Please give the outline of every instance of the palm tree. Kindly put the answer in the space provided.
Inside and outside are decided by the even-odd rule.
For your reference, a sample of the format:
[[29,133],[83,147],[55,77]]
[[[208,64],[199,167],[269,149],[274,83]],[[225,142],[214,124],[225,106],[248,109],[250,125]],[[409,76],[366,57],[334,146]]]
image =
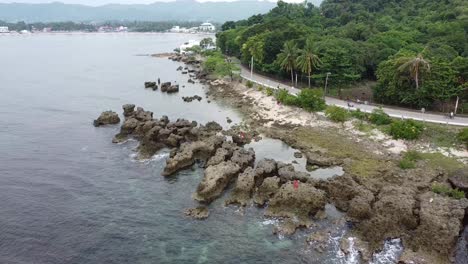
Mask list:
[[296,64],[296,60],[298,51],[297,46],[293,41],[289,41],[284,44],[283,48],[279,54],[277,56],[278,61],[283,69],[289,72],[290,71],[291,73],[291,78],[293,86],[294,84],[294,71]]
[[319,58],[316,54],[314,54],[313,44],[313,40],[310,38],[306,40],[306,43],[303,49],[299,51],[299,55],[296,62],[297,65],[301,71],[308,74],[308,86],[310,89],[311,83],[311,74],[314,68],[317,68],[318,66],[321,62]]
[[408,57],[402,58],[403,63],[398,69],[398,71],[403,72],[409,72],[410,76],[414,79],[416,85],[416,89],[420,88],[419,87],[419,76],[422,71],[425,71],[430,72],[430,63],[429,61],[424,59],[422,53],[420,53],[415,57]]

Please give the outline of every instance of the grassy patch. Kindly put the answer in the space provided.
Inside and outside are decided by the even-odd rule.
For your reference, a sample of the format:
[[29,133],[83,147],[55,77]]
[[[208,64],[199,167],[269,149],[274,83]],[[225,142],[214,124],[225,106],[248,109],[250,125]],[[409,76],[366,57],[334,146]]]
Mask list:
[[376,159],[363,159],[359,160],[354,160],[349,168],[351,173],[358,176],[365,177],[371,177],[378,176],[380,173],[380,169],[385,165],[385,161],[380,160]]
[[422,159],[422,157],[420,153],[415,151],[409,151],[405,153],[399,163],[399,167],[403,169],[411,169],[416,167],[416,163],[417,161]]
[[435,182],[432,186],[432,191],[435,193],[448,196],[453,198],[456,199],[461,199],[465,197],[465,193],[462,191],[457,189],[453,189],[444,185],[436,183]]
[[426,161],[428,165],[429,166],[433,168],[441,168],[445,170],[450,173],[456,170],[464,167],[463,163],[460,162],[454,158],[447,157],[440,153],[420,153],[422,159]]
[[425,124],[426,128],[421,135],[421,139],[424,141],[430,142],[439,147],[446,147],[448,148],[456,146],[461,143],[457,138],[457,134],[460,129],[449,126],[437,124],[427,123]]
[[318,147],[326,149],[330,156],[342,159],[348,158],[352,160],[352,162],[344,168],[349,172],[358,176],[365,177],[376,177],[381,175],[380,169],[388,166],[387,162],[381,159],[361,144],[357,144],[353,141],[337,133],[329,133],[313,128],[301,128],[294,131],[293,137],[300,141],[302,146],[311,148]]

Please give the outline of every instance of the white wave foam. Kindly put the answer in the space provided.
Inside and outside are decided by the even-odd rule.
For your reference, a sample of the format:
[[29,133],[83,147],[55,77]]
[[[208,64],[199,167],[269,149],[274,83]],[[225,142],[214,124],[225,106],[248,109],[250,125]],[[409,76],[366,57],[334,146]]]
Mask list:
[[401,242],[401,239],[397,238],[385,241],[384,246],[382,251],[377,253],[374,253],[373,258],[370,264],[384,264],[397,263],[398,260],[403,250],[403,246]]
[[129,156],[132,162],[149,163],[155,161],[159,161],[164,160],[169,157],[169,153],[159,153],[152,156],[151,158],[147,159],[138,159],[138,155],[137,153],[133,153],[129,155]]

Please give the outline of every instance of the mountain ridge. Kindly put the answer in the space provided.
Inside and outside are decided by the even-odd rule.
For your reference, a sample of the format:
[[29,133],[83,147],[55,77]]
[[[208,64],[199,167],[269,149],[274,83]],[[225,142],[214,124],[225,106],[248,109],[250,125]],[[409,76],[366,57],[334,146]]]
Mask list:
[[11,22],[25,21],[26,22],[46,22],[69,21],[79,22],[92,21],[124,20],[155,21],[201,21],[224,22],[230,20],[238,20],[243,19],[255,14],[266,13],[277,4],[273,2],[265,1],[244,0],[232,2],[199,2],[192,0],[180,0],[172,2],[157,2],[150,4],[108,4],[100,6],[91,6],[76,4],[66,4],[58,2],[36,4],[24,3],[0,3],[0,20]]

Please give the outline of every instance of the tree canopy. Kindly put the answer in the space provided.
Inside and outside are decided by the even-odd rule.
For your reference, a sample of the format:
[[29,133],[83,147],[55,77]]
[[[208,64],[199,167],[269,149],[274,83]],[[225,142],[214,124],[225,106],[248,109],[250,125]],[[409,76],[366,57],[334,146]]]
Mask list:
[[[364,80],[377,80],[378,84],[374,91],[374,99],[379,102],[416,107],[435,107],[457,97],[468,102],[468,0],[449,0],[445,1],[429,0],[325,0],[319,8],[309,3],[292,4],[279,1],[276,7],[266,14],[253,16],[244,20],[226,22],[217,36],[217,44],[223,53],[240,58],[242,62],[247,64],[253,55],[255,69],[270,74],[291,78],[291,62],[285,64],[285,44],[290,48],[296,46],[299,51],[299,58],[294,64],[292,72],[307,77],[311,75],[313,85],[322,85],[328,71],[335,85],[347,84]],[[311,62],[312,54],[315,62],[320,61],[320,65]]]

